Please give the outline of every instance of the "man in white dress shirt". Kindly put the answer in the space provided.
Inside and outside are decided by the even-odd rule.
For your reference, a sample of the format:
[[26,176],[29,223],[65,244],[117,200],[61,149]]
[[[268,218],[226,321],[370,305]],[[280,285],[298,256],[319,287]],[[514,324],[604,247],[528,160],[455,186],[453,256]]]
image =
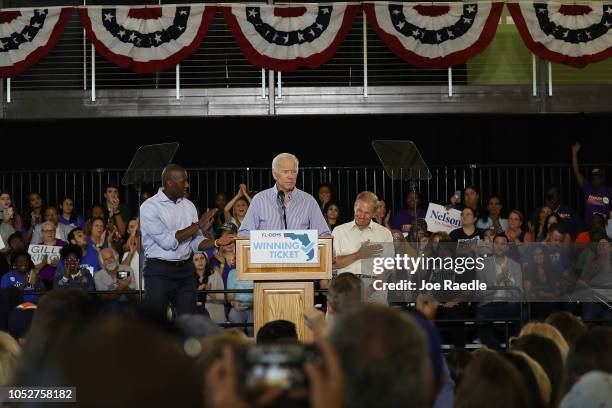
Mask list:
[[372,262],[366,262],[362,260],[383,256],[388,257],[394,257],[392,233],[389,229],[372,221],[374,215],[378,206],[378,199],[375,193],[365,191],[358,194],[354,207],[354,220],[336,227],[332,232],[334,240],[334,249],[336,257],[334,268],[338,274],[347,273],[352,273],[361,278],[363,283],[366,297],[369,302],[387,303],[387,296],[386,291],[374,291],[372,285],[375,279],[381,278],[373,273]]
[[170,302],[172,302],[178,314],[190,314],[195,312],[196,304],[196,291],[195,268],[191,260],[193,252],[205,250],[214,246],[223,246],[232,244],[236,236],[227,233],[221,238],[213,241],[205,238],[203,232],[210,226],[217,209],[206,211],[199,220],[193,203],[184,197],[189,189],[188,175],[183,167],[171,163],[162,172],[163,187],[157,193],[142,204],[140,210],[140,223],[145,260],[143,271],[146,284],[145,307],[159,316],[164,315]]

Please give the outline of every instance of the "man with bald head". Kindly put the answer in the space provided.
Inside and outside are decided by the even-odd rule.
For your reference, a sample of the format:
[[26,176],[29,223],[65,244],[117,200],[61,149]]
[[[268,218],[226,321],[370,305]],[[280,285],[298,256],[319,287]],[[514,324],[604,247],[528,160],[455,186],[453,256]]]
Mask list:
[[159,316],[164,316],[170,303],[174,306],[178,314],[190,314],[196,311],[196,286],[194,265],[191,259],[194,252],[203,251],[212,247],[231,245],[235,238],[232,234],[227,234],[215,241],[205,238],[204,233],[210,226],[217,209],[208,210],[198,219],[196,207],[185,197],[189,188],[188,176],[184,168],[175,164],[170,164],[162,172],[163,185],[156,194],[142,204],[140,210],[140,224],[145,260],[143,272],[145,280],[145,307]]
[[320,208],[313,196],[296,188],[296,184],[298,176],[299,162],[295,155],[288,153],[281,153],[272,160],[272,175],[276,182],[274,186],[255,195],[241,224],[238,236],[249,236],[250,230],[279,230],[284,229],[305,230],[310,229],[317,230],[320,235],[330,235],[330,230],[326,223]]

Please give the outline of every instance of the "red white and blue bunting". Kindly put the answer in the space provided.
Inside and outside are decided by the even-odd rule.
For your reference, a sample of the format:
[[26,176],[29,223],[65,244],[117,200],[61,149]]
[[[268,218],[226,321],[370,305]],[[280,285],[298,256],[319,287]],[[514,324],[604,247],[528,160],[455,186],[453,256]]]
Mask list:
[[363,4],[367,17],[379,36],[396,55],[412,65],[424,68],[444,68],[463,63],[484,50],[491,42],[495,34],[503,7],[501,2],[483,2],[463,3],[459,2],[439,3],[412,3],[372,2]]
[[604,60],[612,56],[612,3],[599,2],[572,4],[566,4],[551,2],[515,2],[508,4],[508,8],[526,46],[535,54],[545,59],[579,68],[583,67],[590,63]]
[[[221,9],[227,23],[247,60],[258,67],[278,71],[294,71],[301,67],[316,68],[331,59],[347,35],[357,11],[362,7],[377,34],[397,56],[412,65],[424,68],[444,68],[464,63],[485,49],[494,38],[504,3],[497,1],[469,2],[432,2],[296,3],[289,5],[245,4],[221,4],[167,5],[155,7],[108,6],[85,6],[76,8],[87,35],[99,53],[118,66],[140,73],[158,72],[175,66],[198,49],[207,32],[217,7]],[[579,68],[612,57],[612,3],[598,2],[566,4],[554,2],[525,2],[511,0],[507,5],[524,43],[535,54],[545,59]],[[0,77],[14,77],[22,73],[50,52],[56,44],[68,20],[73,7],[0,9]]]
[[262,68],[278,71],[294,71],[300,67],[316,68],[332,58],[350,28],[359,5],[346,3],[314,4],[293,4],[289,6],[280,6],[256,4],[237,4],[220,6],[227,23],[246,58],[253,64]]
[[53,49],[65,27],[72,9],[71,7],[51,7],[47,8],[39,8],[12,10],[0,10],[0,77],[14,77],[22,73],[36,63]]
[[158,72],[173,67],[197,50],[207,31],[215,11],[216,7],[207,5],[168,5],[159,7],[147,7],[141,8],[122,6],[116,7],[92,6],[76,8],[89,38],[95,45],[97,51],[107,59],[119,66],[140,73]]

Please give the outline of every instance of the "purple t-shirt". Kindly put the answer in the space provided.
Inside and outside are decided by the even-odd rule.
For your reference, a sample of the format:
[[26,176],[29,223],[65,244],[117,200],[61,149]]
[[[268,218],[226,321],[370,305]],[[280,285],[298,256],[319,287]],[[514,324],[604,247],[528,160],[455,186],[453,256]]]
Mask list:
[[597,213],[603,214],[608,217],[612,209],[611,205],[612,195],[612,187],[604,186],[598,189],[594,188],[589,181],[585,179],[583,187],[583,190],[585,202],[585,210],[584,217],[586,226],[590,225],[592,214]]
[[[411,227],[415,220],[415,217],[407,210],[405,210],[400,212],[393,216],[390,223],[391,228],[399,230],[403,233],[408,233]],[[424,210],[419,210],[417,213],[417,218],[421,219],[425,217],[426,213]]]
[[[41,270],[39,274],[41,280],[44,285],[48,288],[52,288],[54,275],[57,267],[51,266],[50,264],[46,264]],[[56,239],[55,246],[64,247],[67,243],[62,240]]]

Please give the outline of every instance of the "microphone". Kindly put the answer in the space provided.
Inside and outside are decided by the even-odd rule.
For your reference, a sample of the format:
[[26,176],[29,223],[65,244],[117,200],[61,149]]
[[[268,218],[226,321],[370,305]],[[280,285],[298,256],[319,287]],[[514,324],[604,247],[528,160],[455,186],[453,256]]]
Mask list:
[[277,196],[277,200],[282,209],[282,213],[284,224],[284,230],[288,229],[287,227],[286,208],[284,199],[286,194],[282,191],[278,191]]

